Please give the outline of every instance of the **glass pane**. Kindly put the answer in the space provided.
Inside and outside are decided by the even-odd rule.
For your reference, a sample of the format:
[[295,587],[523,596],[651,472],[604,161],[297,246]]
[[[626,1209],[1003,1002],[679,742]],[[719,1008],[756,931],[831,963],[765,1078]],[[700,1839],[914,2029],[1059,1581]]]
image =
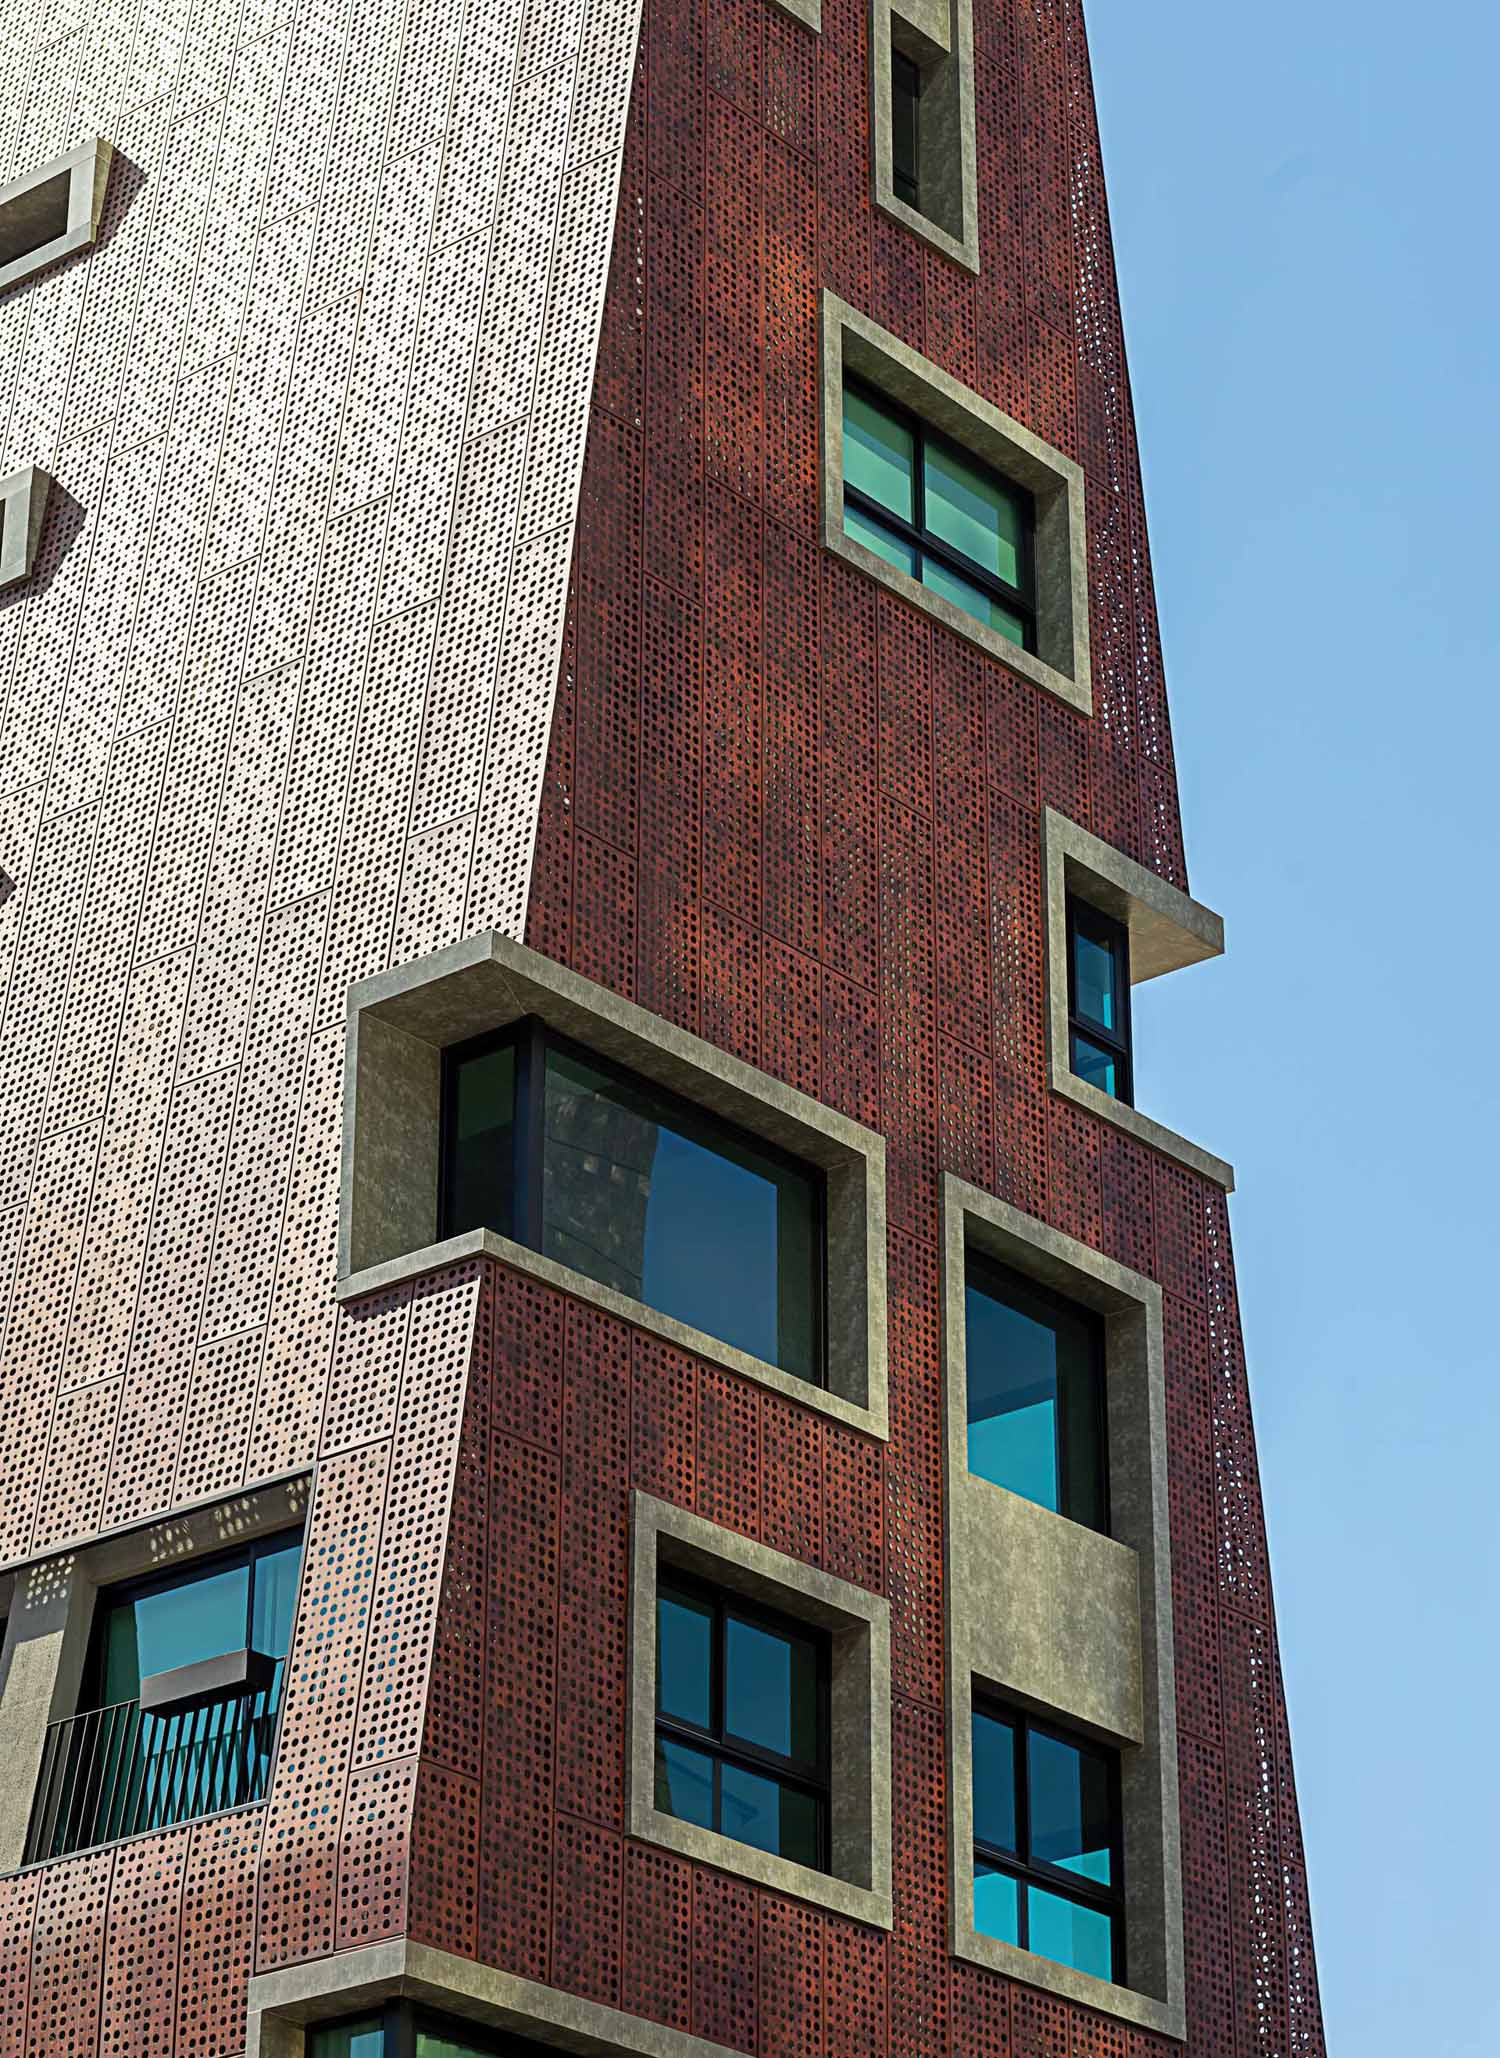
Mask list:
[[813,1176],[778,1164],[691,1111],[663,1108],[649,1093],[558,1052],[547,1053],[543,1248],[547,1254],[601,1282],[805,1378],[817,1377],[819,1256],[814,1225],[819,1217]]
[[1020,615],[933,556],[923,558],[922,579],[928,589],[948,599],[971,616],[995,630],[1018,646],[1024,646],[1026,636],[1025,625]]
[[1027,1888],[1029,1933],[1027,1946],[1032,1953],[1107,1981],[1113,1978],[1112,1917],[1105,1912],[1074,1903],[1036,1887]]
[[657,1605],[657,1710],[706,1729],[712,1724],[711,1684],[712,1610],[707,1604],[687,1595],[662,1590]]
[[846,482],[906,521],[914,521],[914,437],[909,429],[860,392],[845,387],[843,403],[844,429],[844,466]]
[[137,1599],[134,1603],[136,1651],[140,1678],[244,1648],[248,1620],[249,1566],[241,1564],[224,1571],[208,1574]]
[[1111,1817],[1108,1766],[1100,1755],[1033,1731],[1029,1748],[1030,1855],[1033,1860],[1054,1864],[1103,1886],[1111,1883]]
[[1017,1307],[1010,1306],[971,1279],[966,1290],[969,1471],[1050,1510],[1059,1511],[1057,1338],[1053,1329]]
[[706,1828],[713,1828],[713,1761],[709,1756],[659,1735],[656,1745],[655,1776],[655,1803],[658,1810]]
[[260,1557],[254,1564],[251,1643],[254,1649],[276,1658],[284,1657],[288,1649],[294,1612],[301,1554],[301,1540],[298,1539]]
[[859,507],[845,502],[845,525],[846,533],[892,565],[914,577],[918,571],[918,553],[915,547],[886,529],[882,524]]
[[311,2058],[382,2058],[385,2050],[384,2029],[378,2018],[370,2018],[361,2022],[337,2028],[316,2030],[312,2036],[310,2046]]
[[448,1074],[449,1109],[448,1154],[445,1177],[445,1232],[451,1235],[483,1226],[506,1236],[514,1232],[512,1155],[515,1105],[515,1051],[510,1045],[453,1060]]
[[737,1840],[813,1868],[819,1866],[818,1805],[807,1793],[727,1762],[721,1766],[721,1832]]
[[816,1649],[809,1640],[771,1630],[731,1615],[726,1622],[725,1731],[745,1741],[812,1766],[818,1762],[818,1670]]
[[974,1832],[976,1840],[1003,1851],[1017,1850],[1016,1816],[1015,1733],[1012,1725],[976,1709],[972,1719],[973,1793]]
[[926,529],[982,568],[1018,589],[1022,586],[1023,514],[1015,495],[997,478],[940,445],[924,445]]
[[976,1859],[974,1890],[974,1926],[979,1933],[1012,1944],[1019,1944],[1019,1887],[1015,1878]]
[[415,2040],[415,2058],[485,2058],[479,2047],[470,2043],[455,2040],[445,2035],[419,2029]]
[[1111,1032],[1118,1032],[1120,1026],[1118,999],[1116,988],[1116,959],[1114,951],[1107,945],[1075,928],[1074,935],[1074,1005],[1077,1013]]
[[893,52],[891,76],[892,132],[892,178],[896,196],[913,207],[919,203],[918,112],[921,78],[917,66],[900,52]]
[[1114,1098],[1119,1098],[1119,1071],[1117,1058],[1075,1032],[1072,1037],[1072,1068],[1076,1076],[1095,1086],[1102,1092]]

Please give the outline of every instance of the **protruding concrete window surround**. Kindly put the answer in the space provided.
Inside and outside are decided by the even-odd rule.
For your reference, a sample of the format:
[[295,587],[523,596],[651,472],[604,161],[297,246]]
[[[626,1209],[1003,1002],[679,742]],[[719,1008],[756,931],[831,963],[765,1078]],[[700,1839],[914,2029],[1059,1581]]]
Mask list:
[[821,0],[772,0],[774,4],[815,32],[821,30]]
[[[1074,462],[827,289],[822,298],[822,392],[823,542],[827,548],[961,635],[977,643],[1011,669],[1084,712],[1092,712],[1084,474]],[[843,394],[846,371],[873,386],[1031,496],[1035,506],[1036,653],[1024,649],[847,534],[844,520]]]
[[1042,855],[1045,902],[1049,1079],[1052,1090],[1231,1192],[1234,1184],[1233,1166],[1075,1075],[1070,1062],[1067,901],[1071,894],[1124,924],[1128,931],[1131,985],[1223,954],[1224,924],[1218,915],[1055,810],[1045,809],[1042,822]]
[[0,1874],[15,1870],[22,1861],[48,1726],[76,1713],[93,1624],[95,1599],[99,1589],[161,1573],[249,1544],[254,1538],[298,1526],[306,1517],[309,1484],[305,1474],[185,1510],[157,1522],[113,1532],[89,1544],[71,1546],[33,1562],[5,1569],[13,1587],[0,1666],[0,1762],[6,1773],[0,1784]]
[[36,466],[29,466],[0,479],[0,592],[29,578],[35,565],[51,486],[49,475]]
[[[628,1764],[630,1830],[636,1836],[867,1923],[891,1925],[889,1601],[642,1492],[633,1497],[633,1522]],[[659,1568],[665,1564],[828,1634],[831,1646],[831,1873],[818,1872],[662,1812],[655,1806],[656,1676],[656,1599]]]
[[[978,227],[972,0],[873,0],[871,41],[875,199],[878,206],[962,267],[977,273],[980,267]],[[895,174],[895,128],[892,101],[892,57],[897,52],[911,61],[920,79],[916,126],[919,196],[914,204],[900,195]]]
[[113,145],[96,136],[68,153],[24,173],[0,188],[0,294],[45,267],[94,242],[98,233],[113,154]]
[[[883,1437],[887,1428],[886,1388],[884,1143],[879,1136],[741,1061],[505,937],[487,933],[352,988],[349,1003],[342,1168],[339,1296],[348,1299],[476,1254],[487,1255],[867,1432]],[[481,1229],[438,1242],[442,1050],[526,1016],[821,1169],[826,1182],[827,1384],[822,1388],[756,1358],[509,1238]]]
[[[945,1228],[951,1922],[954,1953],[1167,2036],[1185,2036],[1181,1874],[1161,1297],[1157,1284],[950,1175],[944,1182]],[[1121,1762],[1128,1987],[1100,1981],[978,1933],[974,1926],[971,1716],[975,1692],[1017,1705],[1117,1748]],[[966,1253],[972,1249],[1095,1311],[1104,1319],[1111,1535],[1100,1535],[968,1473],[965,1284]]]

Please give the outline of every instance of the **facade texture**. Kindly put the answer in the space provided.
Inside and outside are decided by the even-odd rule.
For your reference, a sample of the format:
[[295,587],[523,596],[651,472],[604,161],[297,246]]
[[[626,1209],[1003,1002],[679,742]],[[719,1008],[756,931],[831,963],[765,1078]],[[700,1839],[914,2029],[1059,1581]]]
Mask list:
[[[1051,809],[1184,893],[1188,882],[1087,47],[1078,0],[973,0],[977,272],[873,204],[869,0],[548,0],[16,0],[0,50],[0,185],[99,134],[115,151],[98,241],[0,297],[0,475],[37,465],[53,482],[32,576],[0,593],[2,947],[0,1564],[11,1580],[0,1724],[29,1797],[41,1735],[16,1715],[32,1658],[104,1538],[140,1535],[134,1570],[171,1562],[189,1509],[233,1540],[256,1493],[289,1481],[306,1505],[306,1543],[277,1749],[264,1799],[0,1876],[0,2054],[217,2058],[290,2050],[274,1981],[402,1940],[757,2058],[1165,2058],[1176,2040],[951,1950],[943,1203],[949,1174],[1160,1286],[1187,2050],[1196,2058],[1312,2058],[1323,2042],[1224,1184],[1050,1087],[1043,817]],[[356,982],[494,930],[884,1138],[889,1436],[836,1417],[484,1248],[339,1295],[345,1013]],[[889,1602],[891,1927],[884,1928],[633,1836],[629,1781],[632,1496],[670,1503]],[[820,427],[824,294],[833,293],[1082,467],[1086,487],[1091,713],[1048,691],[824,547]]]

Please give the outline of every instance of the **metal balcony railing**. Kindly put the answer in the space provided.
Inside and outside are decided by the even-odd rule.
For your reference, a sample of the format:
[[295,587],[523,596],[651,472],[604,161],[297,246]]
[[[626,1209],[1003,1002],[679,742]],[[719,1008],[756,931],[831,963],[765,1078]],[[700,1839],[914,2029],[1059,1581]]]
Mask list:
[[280,1700],[280,1670],[270,1688],[181,1712],[151,1714],[132,1701],[79,1714],[49,1726],[26,1847],[26,1863],[48,1859],[261,1800],[266,1794]]

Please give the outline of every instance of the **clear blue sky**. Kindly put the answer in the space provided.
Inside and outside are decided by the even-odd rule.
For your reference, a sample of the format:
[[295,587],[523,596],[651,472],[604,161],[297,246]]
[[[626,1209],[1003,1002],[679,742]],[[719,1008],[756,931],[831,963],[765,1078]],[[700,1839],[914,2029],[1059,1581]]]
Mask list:
[[1500,1063],[1485,1051],[1500,1025],[1495,912],[1500,438],[1497,170],[1500,10],[1471,1],[1413,8],[1381,0],[1264,0],[1254,8],[1180,0],[1093,0],[1088,10],[1161,606],[1193,891],[1227,918],[1227,959],[1141,989],[1137,997],[1140,1104],[1237,1164],[1233,1214],[1330,2050],[1338,2058],[1498,2058],[1500,1990],[1492,1974],[1500,1914],[1496,1506],[1500,1397],[1494,1320]]

